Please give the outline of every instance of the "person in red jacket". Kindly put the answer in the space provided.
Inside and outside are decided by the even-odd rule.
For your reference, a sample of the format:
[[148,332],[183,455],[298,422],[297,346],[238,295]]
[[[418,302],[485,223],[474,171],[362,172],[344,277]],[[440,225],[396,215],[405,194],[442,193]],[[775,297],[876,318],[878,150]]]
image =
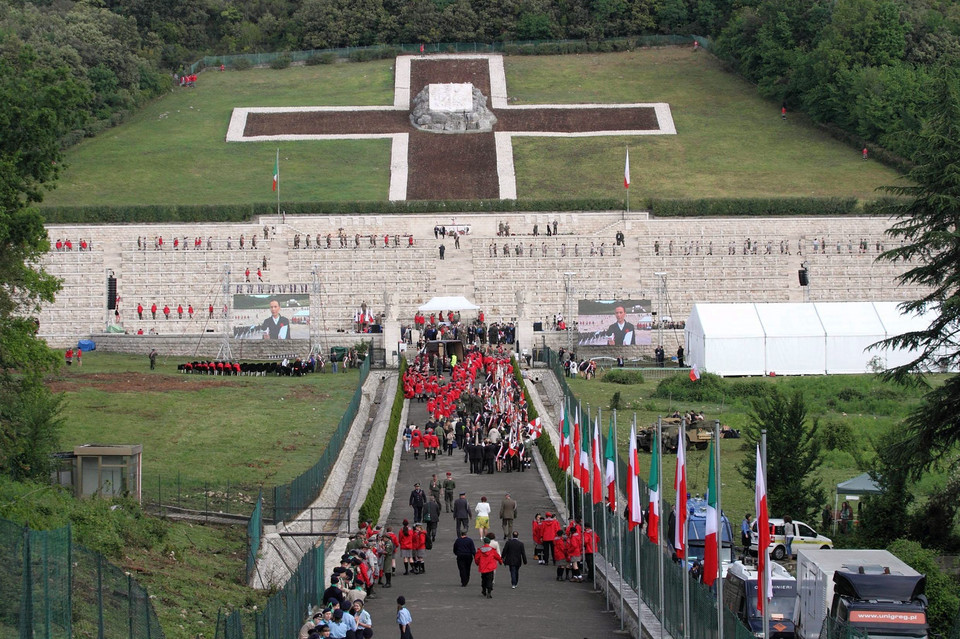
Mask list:
[[475,554],[474,560],[479,569],[481,579],[482,595],[488,598],[492,598],[492,593],[495,571],[498,565],[502,564],[502,559],[499,553],[490,543],[490,539],[486,537],[483,540],[483,545]]
[[138,303],[137,310],[138,315],[138,319],[141,320],[143,319],[143,307],[141,303]]
[[420,448],[422,441],[422,437],[420,432],[418,428],[414,428],[412,432],[410,445],[414,453],[415,460],[419,460],[419,454]]
[[427,535],[422,523],[416,523],[414,531],[413,550],[413,574],[421,574],[425,573],[425,564],[424,564],[427,539]]
[[562,531],[553,542],[554,562],[556,566],[556,581],[565,581],[565,571],[569,575],[568,550],[568,543]]
[[572,575],[570,578],[571,581],[579,582],[583,580],[580,568],[580,564],[583,550],[582,546],[583,542],[583,537],[578,527],[573,527],[571,532],[568,535],[567,547],[568,561]]
[[166,320],[169,320],[170,312],[170,310],[169,305],[165,305],[163,309],[163,313],[165,317]]
[[402,527],[398,534],[400,550],[404,565],[404,575],[409,574],[412,565],[413,551],[415,539],[415,534],[414,530],[410,528],[408,520],[404,519]]
[[177,310],[178,314],[178,319],[182,319],[183,313],[184,308],[183,310],[182,304],[178,304]]
[[598,535],[593,530],[588,522],[584,528],[584,563],[587,570],[586,580],[593,581],[594,575],[594,555],[599,539]]
[[189,319],[192,319],[193,318],[194,310],[191,303],[191,305],[188,305],[188,313]]
[[[544,521],[541,526],[541,535],[544,548],[544,553],[543,557],[545,565],[550,563],[554,542],[560,533],[561,528],[559,523],[553,516],[552,512],[546,512]],[[556,565],[556,557],[554,556],[553,564]]]
[[534,544],[534,557],[538,560],[538,564],[542,565],[545,563],[543,555],[543,539],[542,534],[543,518],[540,513],[536,513],[532,523],[532,537]]
[[156,303],[152,303],[151,309],[152,319],[156,319],[157,307]]

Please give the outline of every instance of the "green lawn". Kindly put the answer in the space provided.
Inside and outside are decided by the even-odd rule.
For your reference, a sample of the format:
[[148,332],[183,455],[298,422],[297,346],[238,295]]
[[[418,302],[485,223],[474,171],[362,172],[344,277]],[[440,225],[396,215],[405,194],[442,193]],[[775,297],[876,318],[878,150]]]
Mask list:
[[[872,443],[877,436],[899,423],[903,416],[919,403],[919,392],[879,381],[871,376],[826,376],[766,378],[755,382],[781,385],[787,392],[801,388],[807,402],[809,420],[818,419],[822,425],[832,422],[849,424],[858,440],[862,462],[869,462],[873,457]],[[600,406],[604,430],[612,413],[608,409],[613,394],[620,391],[622,409],[618,411],[618,447],[621,455],[627,454],[631,421],[635,412],[638,429],[655,424],[658,416],[668,416],[675,411],[702,410],[709,423],[718,418],[722,424],[741,430],[748,422],[749,403],[737,398],[720,404],[700,403],[653,398],[658,382],[648,381],[641,385],[621,385],[595,380],[567,379],[573,391],[585,405],[589,403],[592,415]],[[744,512],[753,512],[753,494],[736,471],[736,467],[744,456],[755,454],[744,439],[722,439],[721,444],[721,492],[724,512],[738,521]],[[824,462],[819,473],[831,504],[835,485],[866,471],[849,452],[841,451],[825,451]],[[709,460],[707,451],[689,450],[687,454],[689,492],[702,495],[706,490]],[[663,459],[664,495],[673,502],[672,486],[676,463],[675,456],[665,455]],[[944,479],[943,474],[930,474],[919,486],[925,495],[935,491]],[[866,399],[840,400],[840,390],[851,387],[866,395]],[[641,478],[648,479],[651,455],[640,453]],[[771,516],[780,516],[774,503]],[[730,385],[739,380],[725,380]],[[818,526],[818,521],[806,522]]]
[[[670,102],[678,136],[574,138],[518,138],[514,144],[520,198],[585,197],[621,197],[625,147],[631,147],[632,201],[647,197],[805,196],[853,196],[872,199],[876,186],[894,183],[898,174],[874,161],[863,162],[857,151],[831,139],[798,113],[790,113],[786,123],[779,118],[779,106],[758,98],[754,87],[722,69],[714,57],[685,48],[661,48],[623,53],[505,58],[508,92],[513,104],[600,102]],[[64,175],[44,203],[53,205],[124,204],[204,204],[270,202],[276,143],[224,143],[224,137],[233,106],[389,105],[393,97],[393,60],[375,62],[201,74],[196,89],[177,89],[143,109],[124,124],[68,150]],[[390,141],[281,142],[282,199],[293,201],[342,200],[386,200],[389,180]]]
[[[83,357],[83,368],[62,369],[54,388],[65,390],[65,421],[60,443],[65,450],[87,442],[143,444],[143,490],[154,496],[158,475],[163,476],[165,484],[175,483],[178,473],[185,484],[207,482],[221,490],[224,486],[245,487],[255,500],[258,484],[271,486],[288,482],[308,468],[320,457],[356,388],[359,373],[309,375],[303,378],[255,377],[219,377],[177,374],[178,359],[158,360],[156,371],[150,371],[146,357],[89,352]],[[143,387],[140,376],[157,377],[147,380],[149,390],[128,393],[123,386]]]

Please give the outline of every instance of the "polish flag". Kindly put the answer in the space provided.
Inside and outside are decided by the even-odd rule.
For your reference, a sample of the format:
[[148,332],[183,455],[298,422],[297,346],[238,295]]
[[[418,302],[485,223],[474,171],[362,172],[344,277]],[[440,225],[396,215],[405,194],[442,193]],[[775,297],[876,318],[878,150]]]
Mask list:
[[594,419],[593,436],[591,451],[593,471],[592,484],[591,491],[594,505],[601,503],[603,499],[603,467],[600,448],[602,441],[600,438],[599,424],[598,419]]
[[705,524],[704,567],[702,580],[705,585],[712,586],[718,575],[719,539],[717,521],[718,506],[717,499],[717,485],[715,461],[714,443],[711,439],[709,451],[710,457],[708,475],[707,504]]
[[758,578],[760,582],[757,591],[758,595],[757,610],[762,613],[765,605],[773,596],[769,555],[770,535],[769,520],[765,482],[759,446],[758,444],[756,456],[756,487],[755,498],[756,518],[758,534]]
[[695,382],[701,379],[701,375],[697,365],[693,364],[690,370],[689,375],[691,381]]
[[675,507],[675,518],[676,522],[674,540],[674,548],[678,559],[684,559],[685,555],[684,537],[687,521],[687,490],[685,460],[685,443],[682,431],[678,440],[677,463],[675,477],[676,502]]
[[629,153],[629,149],[627,149],[626,152],[625,168],[624,173],[624,184],[625,188],[629,188],[630,184],[630,176]]
[[558,458],[558,462],[560,469],[565,471],[569,468],[570,444],[570,439],[569,424],[566,418],[565,405],[561,406],[560,423],[560,432],[561,438]]
[[642,524],[642,517],[639,486],[639,474],[638,453],[636,439],[635,425],[631,425],[631,430],[628,457],[628,476],[627,480],[628,500],[627,506],[628,510],[628,530],[632,531],[636,526]]
[[[581,480],[580,448],[581,444],[581,437],[579,419],[579,406],[577,412],[574,418],[573,435],[570,448],[570,461],[572,469],[572,475],[574,479]],[[576,451],[572,448],[573,444],[577,446]]]

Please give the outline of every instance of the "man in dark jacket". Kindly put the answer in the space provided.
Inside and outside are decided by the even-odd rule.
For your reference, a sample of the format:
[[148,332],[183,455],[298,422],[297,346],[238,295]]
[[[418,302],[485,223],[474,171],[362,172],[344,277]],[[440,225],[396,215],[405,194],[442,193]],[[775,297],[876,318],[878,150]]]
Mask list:
[[456,557],[462,587],[466,587],[469,583],[471,568],[476,552],[476,548],[474,542],[467,534],[467,530],[460,531],[458,539],[454,542],[453,551]]
[[519,533],[514,531],[511,538],[504,544],[502,555],[503,564],[509,567],[512,589],[517,588],[519,577],[519,570],[521,565],[526,565],[527,561],[524,544],[518,538]]
[[426,503],[426,494],[421,488],[420,483],[415,483],[414,489],[411,493],[409,500],[409,504],[413,509],[413,523],[422,522],[423,509]]
[[460,536],[462,532],[466,532],[468,530],[470,515],[470,508],[465,496],[465,492],[461,492],[458,499],[454,501],[453,508],[453,514],[456,524],[457,535]]
[[431,495],[429,500],[426,505],[424,512],[425,522],[427,525],[427,534],[431,542],[436,541],[437,530],[441,511],[439,503],[435,495]]

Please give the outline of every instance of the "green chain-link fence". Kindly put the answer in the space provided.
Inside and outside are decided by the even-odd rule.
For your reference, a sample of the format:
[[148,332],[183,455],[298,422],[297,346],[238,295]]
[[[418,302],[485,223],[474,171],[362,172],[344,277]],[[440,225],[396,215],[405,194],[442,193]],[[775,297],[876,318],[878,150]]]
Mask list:
[[[591,495],[584,495],[577,486],[571,483],[566,488],[570,498],[567,504],[570,512],[577,516],[585,515],[584,522],[590,523],[600,539],[597,553],[618,571],[626,585],[635,590],[643,601],[658,617],[666,630],[675,637],[684,637],[683,597],[682,593],[685,574],[682,565],[674,562],[662,547],[650,542],[639,526],[630,531],[620,508],[614,513],[603,503],[593,504]],[[717,624],[717,604],[714,592],[697,582],[691,581],[689,590],[690,598],[690,627],[687,635],[693,639],[716,639],[719,635]],[[592,414],[579,401],[566,382],[563,371],[556,353],[547,348],[546,359],[563,392],[566,415],[572,415],[579,407],[581,426],[590,425]],[[733,614],[724,608],[723,612],[724,639],[752,639],[754,634]],[[619,490],[621,494],[628,494],[627,480],[628,476],[624,456],[618,454]],[[648,485],[639,478],[641,502],[645,507],[649,500]],[[663,609],[660,602],[660,567],[661,557],[663,562]],[[601,425],[601,450],[605,450],[606,425]],[[666,513],[672,507],[665,500],[661,506],[661,512]]]
[[616,51],[642,47],[687,45],[696,40],[702,48],[709,50],[712,44],[708,38],[694,35],[661,35],[656,34],[598,40],[534,40],[482,43],[473,42],[463,43],[458,42],[414,44],[378,45],[294,51],[206,56],[186,67],[190,73],[196,73],[204,68],[224,66],[229,69],[239,65],[246,66],[268,65],[283,59],[293,62],[304,62],[326,57],[334,59],[368,60],[390,57],[403,54],[420,54],[422,45],[424,54],[448,53],[502,53],[520,55],[536,55]]
[[142,480],[142,503],[145,508],[161,515],[179,511],[194,511],[200,513],[223,513],[235,515],[249,516],[256,505],[260,485],[227,482],[221,483],[200,480],[184,477],[179,473],[145,475]]
[[[317,546],[306,553],[288,581],[277,593],[270,597],[263,611],[247,619],[248,627],[253,626],[253,632],[247,635],[259,639],[288,639],[296,637],[307,616],[308,608],[312,605],[321,605],[319,600],[324,590],[324,546]],[[244,635],[242,615],[239,610],[227,614],[219,613],[217,622],[216,639],[243,639]]]
[[358,411],[362,395],[362,389],[370,370],[371,357],[367,357],[361,365],[360,376],[356,390],[341,419],[338,426],[329,443],[318,461],[309,469],[289,483],[273,488],[273,517],[275,522],[288,521],[296,517],[314,501],[322,488],[330,471],[338,456],[351,425]]
[[104,638],[162,639],[164,635],[146,591],[133,577],[105,559],[102,555],[72,544],[70,527],[46,531],[34,531],[13,522],[0,519],[0,560],[4,568],[0,575],[0,639],[26,639],[80,636]]
[[246,566],[246,583],[250,583],[252,577],[256,566],[256,562],[260,547],[263,528],[263,521],[262,517],[263,505],[263,497],[262,490],[258,497],[256,505],[247,525],[247,544],[248,548]]

